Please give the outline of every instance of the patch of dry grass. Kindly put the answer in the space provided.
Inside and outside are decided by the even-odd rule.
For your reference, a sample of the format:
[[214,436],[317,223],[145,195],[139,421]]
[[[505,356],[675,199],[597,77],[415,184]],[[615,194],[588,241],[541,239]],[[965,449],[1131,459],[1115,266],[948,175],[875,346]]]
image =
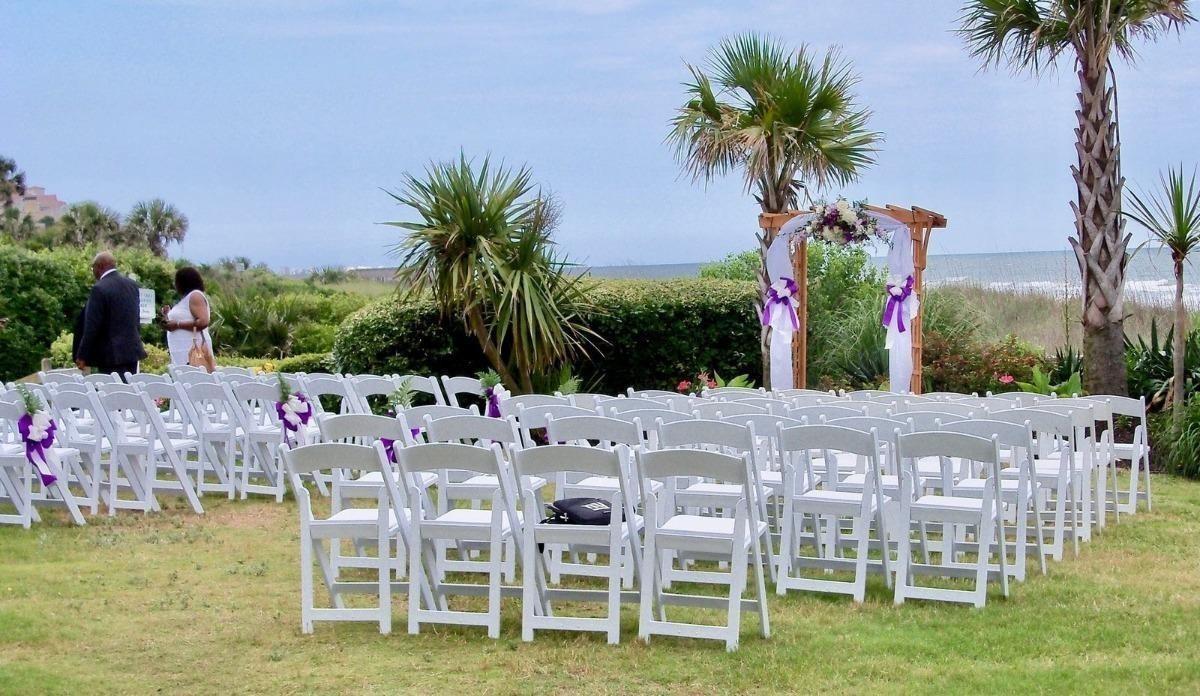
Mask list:
[[717,643],[656,638],[649,646],[636,641],[636,607],[624,608],[622,645],[610,648],[599,635],[541,633],[532,645],[520,642],[517,600],[506,600],[502,639],[489,641],[478,628],[427,628],[416,638],[404,634],[404,598],[395,598],[395,634],[381,637],[373,625],[319,625],[313,636],[299,634],[297,517],[294,502],[204,500],[209,514],[196,518],[174,501],[162,515],[95,518],[87,528],[68,527],[59,516],[31,530],[0,528],[0,693],[342,693],[446,692],[467,693],[701,693],[832,691],[916,692],[1121,691],[1196,693],[1200,688],[1200,572],[1200,484],[1159,475],[1155,482],[1156,509],[1110,527],[1075,558],[1051,566],[1051,573],[1017,586],[1008,600],[994,594],[984,610],[916,602],[895,608],[881,580],[872,582],[867,603],[858,607],[847,599],[795,594],[770,598],[773,638],[759,639],[755,619],[746,618],[740,652],[730,655]]

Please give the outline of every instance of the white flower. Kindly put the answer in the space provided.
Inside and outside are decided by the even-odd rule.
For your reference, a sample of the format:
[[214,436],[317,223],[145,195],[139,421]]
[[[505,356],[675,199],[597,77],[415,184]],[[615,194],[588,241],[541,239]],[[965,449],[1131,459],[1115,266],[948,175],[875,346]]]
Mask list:
[[858,221],[857,215],[853,209],[847,208],[839,210],[841,220],[847,223],[854,223]]
[[822,237],[827,241],[833,242],[837,240],[837,233],[835,229],[831,227],[825,226],[822,231]]
[[781,279],[776,281],[772,285],[772,287],[780,298],[790,298],[791,294],[791,291],[786,280]]
[[37,442],[41,442],[46,438],[51,422],[50,416],[41,410],[31,415],[31,421],[27,437],[30,441]]
[[836,206],[838,211],[844,214],[848,210],[852,209],[849,203],[846,199],[837,199]]
[[888,289],[890,294],[897,297],[901,296],[903,293],[903,289],[894,285],[890,285]]

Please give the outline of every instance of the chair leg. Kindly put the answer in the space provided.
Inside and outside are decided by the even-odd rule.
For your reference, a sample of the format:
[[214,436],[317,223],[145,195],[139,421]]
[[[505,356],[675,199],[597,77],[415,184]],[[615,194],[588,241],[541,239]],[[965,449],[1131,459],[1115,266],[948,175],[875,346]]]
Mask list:
[[304,634],[313,634],[313,622],[311,616],[311,610],[314,605],[312,542],[308,534],[307,528],[302,528],[300,544],[300,562],[302,606],[301,611],[302,624],[301,629]]
[[502,555],[505,544],[494,530],[492,539],[489,546],[490,558],[488,605],[489,622],[488,627],[488,638],[498,639],[500,635],[500,609],[502,576],[504,572]]
[[741,602],[742,596],[746,582],[746,571],[749,560],[745,548],[735,534],[733,543],[734,551],[731,560],[731,573],[727,622],[728,630],[728,636],[726,640],[726,651],[731,652],[737,650],[740,632]]
[[[412,535],[413,539],[408,547],[410,572],[408,599],[408,633],[412,635],[419,635],[420,627],[419,613],[422,608],[421,596],[425,581],[425,569],[421,561],[421,552],[424,542],[419,533],[419,529],[414,529]],[[429,609],[435,609],[431,605]]]

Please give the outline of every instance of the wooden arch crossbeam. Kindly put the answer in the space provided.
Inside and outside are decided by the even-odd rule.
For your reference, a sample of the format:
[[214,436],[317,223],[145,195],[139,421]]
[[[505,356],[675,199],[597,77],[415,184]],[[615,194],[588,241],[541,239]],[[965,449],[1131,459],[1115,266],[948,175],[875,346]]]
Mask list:
[[[915,206],[907,208],[889,204],[882,207],[870,205],[866,206],[868,210],[890,217],[908,226],[911,237],[914,268],[914,289],[919,297],[923,296],[923,273],[926,267],[929,241],[933,229],[943,229],[947,227],[947,219],[939,213]],[[801,319],[804,330],[796,332],[793,337],[793,383],[798,387],[807,386],[807,308],[808,304],[807,259],[807,240],[802,238],[792,259],[794,275],[798,288]],[[921,310],[919,311],[912,325],[913,374],[910,386],[911,393],[920,393],[922,384],[922,354],[923,342]],[[767,245],[772,242],[784,224],[797,216],[811,212],[807,209],[777,213],[763,213],[759,215],[759,227],[764,230]]]

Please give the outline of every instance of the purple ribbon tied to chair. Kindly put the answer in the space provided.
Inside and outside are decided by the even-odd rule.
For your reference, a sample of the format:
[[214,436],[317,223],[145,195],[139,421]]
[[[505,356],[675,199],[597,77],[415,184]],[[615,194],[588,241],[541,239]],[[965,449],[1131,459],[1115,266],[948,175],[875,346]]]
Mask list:
[[313,410],[307,398],[302,393],[294,393],[284,402],[276,402],[276,412],[283,428],[283,434],[285,442],[292,442],[291,434],[295,433],[298,441],[302,444],[304,439],[301,428],[307,425],[312,416]]
[[[383,445],[388,455],[389,459],[392,463],[397,463],[396,444],[397,441],[389,438],[380,438],[380,441]],[[410,428],[411,437],[415,440],[419,436],[422,431],[422,428]]]
[[775,328],[784,328],[779,325],[780,320],[779,316],[782,312],[782,319],[786,321],[792,331],[799,331],[800,323],[796,308],[798,303],[796,297],[798,293],[798,287],[794,279],[789,277],[781,277],[768,288],[761,315],[762,326],[771,326]]
[[889,283],[886,287],[888,295],[882,318],[882,324],[885,328],[891,326],[894,314],[896,318],[898,332],[906,332],[903,304],[913,294],[914,280],[913,275],[908,275],[902,287]]
[[486,400],[486,407],[485,416],[495,418],[501,418],[500,401],[509,396],[507,389],[501,385],[484,388],[484,396]]
[[40,411],[34,414],[26,413],[18,421],[18,427],[19,433],[25,445],[26,458],[38,473],[43,486],[48,486],[56,482],[56,477],[50,469],[48,462],[49,451],[54,442],[54,438],[57,427],[54,421],[45,413]]

